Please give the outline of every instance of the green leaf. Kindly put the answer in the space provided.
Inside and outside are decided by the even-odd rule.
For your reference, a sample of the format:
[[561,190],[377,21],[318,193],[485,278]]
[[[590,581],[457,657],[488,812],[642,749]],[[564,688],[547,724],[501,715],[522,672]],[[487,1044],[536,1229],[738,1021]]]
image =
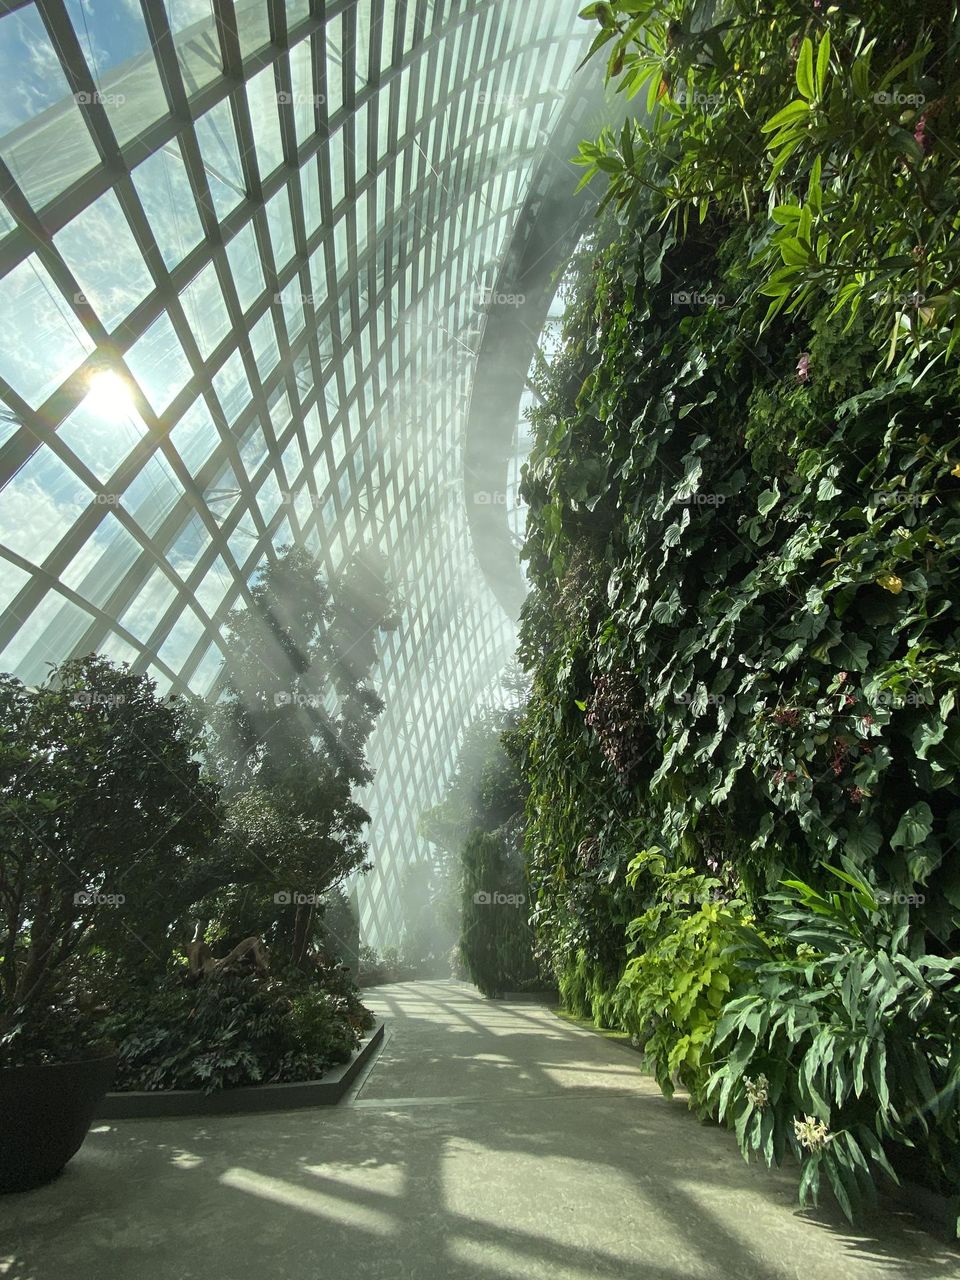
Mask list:
[[822,38],[818,51],[816,71],[816,95],[818,99],[822,98],[825,90],[830,56],[830,36],[828,30]]
[[762,132],[767,133],[773,132],[790,123],[808,115],[810,110],[808,103],[800,99],[796,99],[762,125]]
[[902,816],[890,842],[892,849],[912,850],[924,842],[930,834],[933,826],[933,816],[931,808],[924,800],[909,808]]
[[798,90],[805,99],[812,100],[816,95],[813,66],[813,49],[812,42],[809,37],[805,37],[802,41],[796,68],[796,81]]

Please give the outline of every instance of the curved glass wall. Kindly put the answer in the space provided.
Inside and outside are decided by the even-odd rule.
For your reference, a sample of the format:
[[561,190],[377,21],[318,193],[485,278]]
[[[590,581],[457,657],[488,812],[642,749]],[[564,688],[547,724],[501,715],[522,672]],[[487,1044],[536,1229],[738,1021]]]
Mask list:
[[374,941],[395,938],[398,872],[416,850],[417,814],[438,796],[464,719],[512,650],[512,628],[477,572],[463,509],[462,435],[476,345],[488,310],[481,285],[498,266],[583,49],[576,1],[521,6],[505,0],[257,0],[38,1],[5,7],[0,32],[0,399],[0,668],[38,682],[53,661],[96,649],[151,673],[163,688],[214,692],[222,662],[222,621],[246,596],[256,569],[284,543],[307,545],[330,573],[362,542],[384,552],[406,600],[401,626],[386,642],[380,676],[387,708],[374,741],[371,840],[376,870],[361,882],[363,930]]

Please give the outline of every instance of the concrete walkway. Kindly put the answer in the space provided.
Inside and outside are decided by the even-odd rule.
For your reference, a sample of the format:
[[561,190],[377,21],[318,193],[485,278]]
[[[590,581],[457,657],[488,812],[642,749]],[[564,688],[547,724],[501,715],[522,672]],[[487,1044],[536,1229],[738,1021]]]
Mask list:
[[884,1217],[855,1232],[830,1212],[800,1213],[794,1205],[794,1178],[743,1164],[731,1134],[699,1124],[681,1102],[665,1102],[631,1050],[564,1023],[537,1005],[486,1001],[462,984],[438,982],[383,987],[368,993],[370,1003],[390,1020],[382,1055],[340,1107],[265,1116],[119,1122],[98,1126],[60,1180],[35,1192],[0,1199],[0,1276],[7,1280],[349,1280],[354,1276],[391,1280],[770,1280],[913,1280],[960,1276],[960,1256],[906,1220]]

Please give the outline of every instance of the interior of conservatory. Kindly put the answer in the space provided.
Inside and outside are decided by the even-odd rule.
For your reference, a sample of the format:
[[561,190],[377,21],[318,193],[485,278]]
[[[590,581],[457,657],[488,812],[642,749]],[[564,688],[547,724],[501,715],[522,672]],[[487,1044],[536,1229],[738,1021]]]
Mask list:
[[69,0],[0,0],[0,1277],[4,1280],[351,1280],[960,1280],[960,10],[945,0]]

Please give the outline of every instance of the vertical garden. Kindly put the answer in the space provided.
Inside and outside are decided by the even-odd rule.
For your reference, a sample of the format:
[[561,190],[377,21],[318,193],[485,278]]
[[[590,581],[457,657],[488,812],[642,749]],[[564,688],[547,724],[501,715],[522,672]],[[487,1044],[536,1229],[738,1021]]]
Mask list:
[[960,284],[957,15],[951,3],[651,3],[623,0],[584,10],[597,29],[590,65],[618,91],[623,125],[581,145],[584,178],[604,193],[596,227],[577,253],[560,354],[538,377],[534,448],[525,472],[527,597],[520,650],[534,687],[519,731],[528,786],[526,850],[537,944],[571,1010],[636,1036],[666,1093],[681,1085],[698,1111],[732,1126],[745,1156],[799,1159],[802,1200],[826,1184],[850,1215],[887,1180],[918,1177],[947,1195],[960,1185],[960,779],[960,609]]

